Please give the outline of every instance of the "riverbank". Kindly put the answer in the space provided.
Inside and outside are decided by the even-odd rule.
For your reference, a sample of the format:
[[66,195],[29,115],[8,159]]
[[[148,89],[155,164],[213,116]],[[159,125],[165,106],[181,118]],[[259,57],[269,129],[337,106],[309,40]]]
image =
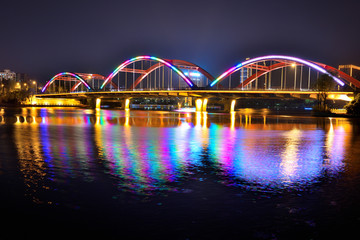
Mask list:
[[317,117],[333,117],[350,118],[360,118],[360,116],[355,115],[343,114],[333,113],[329,112],[325,112],[313,111],[312,114],[312,116]]

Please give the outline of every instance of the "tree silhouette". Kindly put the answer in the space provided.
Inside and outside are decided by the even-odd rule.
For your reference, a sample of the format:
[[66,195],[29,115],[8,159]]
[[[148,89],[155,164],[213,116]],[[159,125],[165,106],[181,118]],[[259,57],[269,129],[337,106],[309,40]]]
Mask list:
[[326,74],[323,74],[317,79],[312,88],[316,91],[318,92],[317,98],[318,104],[318,110],[321,111],[325,111],[327,110],[326,99],[327,101],[327,96],[329,91],[334,90],[336,84],[335,83],[332,77]]
[[360,94],[357,94],[354,99],[354,100],[348,103],[345,107],[345,110],[346,108],[348,114],[355,115],[359,116],[360,114]]

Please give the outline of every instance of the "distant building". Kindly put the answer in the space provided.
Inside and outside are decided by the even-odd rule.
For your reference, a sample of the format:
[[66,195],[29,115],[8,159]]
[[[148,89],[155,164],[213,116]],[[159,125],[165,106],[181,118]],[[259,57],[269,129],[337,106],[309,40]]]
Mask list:
[[37,84],[35,80],[31,80],[28,74],[24,73],[15,73],[8,69],[4,69],[6,70],[0,71],[0,93],[9,92],[20,90],[27,90],[30,88],[34,89],[36,92]]
[[30,78],[28,74],[24,73],[16,73],[16,80],[17,82],[21,82],[26,83],[30,81]]
[[2,71],[0,71],[0,79],[1,93],[5,93],[11,91],[12,91],[15,89],[16,81],[16,73],[9,70],[10,69],[6,69]]
[[10,69],[6,69],[0,72],[0,80],[16,80],[16,73],[9,70]]

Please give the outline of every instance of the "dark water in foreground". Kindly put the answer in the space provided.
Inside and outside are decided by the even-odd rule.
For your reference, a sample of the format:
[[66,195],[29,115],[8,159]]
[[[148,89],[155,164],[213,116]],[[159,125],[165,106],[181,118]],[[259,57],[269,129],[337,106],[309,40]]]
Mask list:
[[80,109],[34,108],[0,109],[0,197],[1,216],[6,222],[0,225],[2,240],[17,237],[34,237],[44,239],[59,237],[74,238],[97,237],[104,239],[304,239],[348,239],[345,234],[356,234],[360,226],[360,124],[358,119],[322,118],[299,116],[274,115],[269,112],[246,110],[232,114],[201,114],[191,113],[102,110],[98,112]]

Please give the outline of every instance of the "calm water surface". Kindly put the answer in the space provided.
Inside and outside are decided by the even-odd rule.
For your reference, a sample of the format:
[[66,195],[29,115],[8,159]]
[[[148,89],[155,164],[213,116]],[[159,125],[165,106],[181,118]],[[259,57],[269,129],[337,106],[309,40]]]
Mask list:
[[229,114],[99,110],[48,108],[0,109],[0,172],[1,210],[8,223],[1,225],[2,234],[44,238],[58,236],[75,237],[98,236],[107,239],[113,238],[136,239],[140,237],[154,239],[322,239],[329,237],[344,237],[344,234],[355,233],[360,224],[360,119],[329,118],[316,118],[302,114],[295,116],[279,115],[266,111],[248,109]]

